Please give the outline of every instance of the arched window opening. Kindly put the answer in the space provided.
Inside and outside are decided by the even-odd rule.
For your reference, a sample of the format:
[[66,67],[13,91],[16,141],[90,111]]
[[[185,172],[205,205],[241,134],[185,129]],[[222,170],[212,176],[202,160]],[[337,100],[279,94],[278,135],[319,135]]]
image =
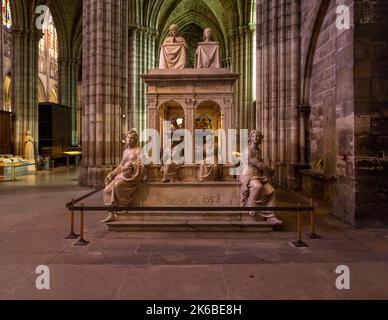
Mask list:
[[39,72],[45,74],[46,76],[57,80],[58,76],[58,37],[56,28],[50,10],[48,10],[44,19],[44,23],[42,31],[43,32],[43,36],[39,43]]

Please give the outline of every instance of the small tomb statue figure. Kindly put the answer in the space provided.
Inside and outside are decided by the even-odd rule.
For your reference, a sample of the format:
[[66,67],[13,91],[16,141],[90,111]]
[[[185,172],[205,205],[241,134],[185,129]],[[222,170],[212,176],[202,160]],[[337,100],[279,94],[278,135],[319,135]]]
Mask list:
[[218,151],[217,144],[213,142],[207,142],[204,146],[204,159],[201,163],[198,174],[199,182],[207,182],[218,181],[219,179],[220,167],[218,163]]

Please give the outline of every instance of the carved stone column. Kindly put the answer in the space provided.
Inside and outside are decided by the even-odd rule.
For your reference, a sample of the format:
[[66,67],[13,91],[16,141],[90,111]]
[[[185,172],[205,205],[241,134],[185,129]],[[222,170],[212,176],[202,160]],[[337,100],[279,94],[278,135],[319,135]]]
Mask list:
[[82,113],[83,131],[82,145],[83,155],[83,164],[79,179],[81,185],[97,186],[103,183],[106,173],[119,163],[123,148],[122,141],[125,134],[124,113],[127,109],[128,63],[128,0],[84,0],[83,5],[83,99],[84,104]]
[[[13,45],[12,76],[12,102],[14,113],[14,154],[19,155],[23,155],[23,140],[27,130],[30,130],[34,138],[37,140],[39,135],[38,128],[38,100],[37,85],[38,77],[37,73],[38,69],[38,43],[42,35],[41,31],[36,30],[16,29],[12,29]],[[38,143],[35,143],[35,154],[38,154]]]
[[231,46],[231,51],[232,59],[231,68],[233,72],[242,74],[241,75],[236,85],[237,91],[237,97],[235,106],[236,110],[233,120],[233,127],[237,129],[248,129],[254,127],[255,123],[255,119],[253,107],[253,96],[252,81],[253,75],[252,71],[253,65],[253,28],[249,25],[242,25],[235,29],[229,31],[229,35]]
[[74,59],[64,58],[58,58],[59,70],[59,103],[71,107],[72,113],[71,117],[72,129],[72,138],[71,140],[73,145],[77,145],[77,133],[79,128],[77,128],[77,85],[78,81],[79,61]]
[[129,127],[135,128],[140,132],[144,130],[147,126],[146,93],[146,88],[144,83],[140,80],[140,76],[147,73],[149,69],[152,69],[155,65],[155,45],[157,32],[154,29],[140,25],[131,25],[130,28],[131,33],[130,42],[130,63],[129,68],[130,84],[129,115]]

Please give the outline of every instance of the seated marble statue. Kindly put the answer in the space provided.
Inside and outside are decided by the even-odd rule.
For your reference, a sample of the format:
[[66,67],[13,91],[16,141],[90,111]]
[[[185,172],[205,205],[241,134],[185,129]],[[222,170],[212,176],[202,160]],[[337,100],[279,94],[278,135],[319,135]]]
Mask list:
[[169,35],[164,42],[161,47],[160,56],[160,60],[159,69],[182,69],[187,67],[188,61],[188,46],[184,38],[180,36],[177,25],[174,24],[169,27]]
[[[262,158],[260,146],[264,137],[258,130],[252,130],[249,136],[249,141],[248,148],[243,152],[242,156],[244,160],[243,170],[240,179],[242,184],[241,191],[241,201],[243,206],[248,207],[264,207],[266,206],[275,207],[275,199],[276,193],[275,189],[271,184],[271,178],[270,169],[264,164],[264,160]],[[260,212],[259,215],[269,222],[276,224],[281,224],[282,222],[278,220],[273,212]],[[254,210],[249,214],[256,215],[256,213]]]
[[204,146],[204,159],[201,163],[198,174],[199,182],[214,181],[218,181],[219,177],[220,167],[218,163],[218,149],[216,143],[206,143]]
[[[130,206],[133,201],[135,193],[138,189],[140,183],[144,182],[145,178],[146,170],[145,166],[141,158],[141,153],[138,144],[138,135],[136,131],[133,130],[128,133],[126,138],[127,148],[124,152],[121,164],[107,176],[105,182],[106,186],[103,193],[104,204],[107,206],[117,206],[126,207]],[[106,219],[101,222],[105,223],[112,222],[116,220],[114,211],[110,211]]]
[[203,42],[200,42],[196,52],[195,67],[198,68],[221,68],[219,42],[215,42],[213,39],[212,30],[209,28],[204,29]]
[[172,151],[172,159],[171,163],[166,163],[161,167],[161,171],[163,175],[162,182],[165,183],[174,183],[174,182],[179,180],[179,175],[180,163],[173,160],[179,158],[179,156],[177,153],[177,148],[173,146]]

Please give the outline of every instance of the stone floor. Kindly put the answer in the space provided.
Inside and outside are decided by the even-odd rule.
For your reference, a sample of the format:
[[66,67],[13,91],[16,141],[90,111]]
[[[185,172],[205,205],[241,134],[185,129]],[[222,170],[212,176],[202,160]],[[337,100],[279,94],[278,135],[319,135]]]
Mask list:
[[[360,299],[388,299],[388,230],[355,230],[327,214],[322,204],[316,203],[319,207],[318,229],[322,236],[322,240],[308,241],[309,247],[299,249],[290,246],[288,241],[295,238],[295,215],[284,215],[285,225],[281,232],[233,233],[111,233],[99,222],[105,214],[99,213],[89,213],[86,220],[87,225],[86,238],[91,241],[89,247],[74,247],[74,241],[63,240],[69,231],[69,217],[64,205],[68,200],[90,191],[77,186],[76,169],[59,169],[54,173],[40,173],[14,182],[0,183],[0,298],[5,299]],[[36,276],[35,270],[38,265],[47,265],[50,269],[50,290],[38,291],[35,285]],[[350,269],[350,290],[342,291],[336,289],[335,282],[338,275],[334,272],[338,265],[347,265]],[[290,204],[299,201],[292,195],[281,191],[280,198],[282,202]],[[101,204],[101,194],[97,194],[84,204]]]

